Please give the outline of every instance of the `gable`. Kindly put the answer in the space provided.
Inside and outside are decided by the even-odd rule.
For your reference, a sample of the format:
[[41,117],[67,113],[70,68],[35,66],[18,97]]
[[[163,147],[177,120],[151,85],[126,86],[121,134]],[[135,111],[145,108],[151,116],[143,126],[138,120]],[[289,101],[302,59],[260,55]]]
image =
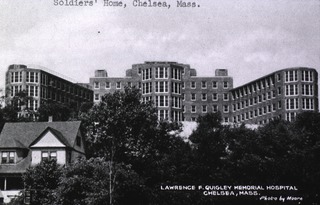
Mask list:
[[[62,122],[19,122],[11,123],[9,122],[5,124],[1,133],[0,134],[0,148],[27,148],[34,145],[30,143],[36,142],[48,127],[52,128],[53,130],[52,132],[56,134],[62,143],[68,146],[70,146],[74,144],[76,136],[80,128],[81,121],[66,121]],[[19,141],[20,143],[16,142]]]
[[53,132],[50,129],[45,132],[37,142],[33,143],[32,148],[37,147],[66,147],[66,145],[61,142]]

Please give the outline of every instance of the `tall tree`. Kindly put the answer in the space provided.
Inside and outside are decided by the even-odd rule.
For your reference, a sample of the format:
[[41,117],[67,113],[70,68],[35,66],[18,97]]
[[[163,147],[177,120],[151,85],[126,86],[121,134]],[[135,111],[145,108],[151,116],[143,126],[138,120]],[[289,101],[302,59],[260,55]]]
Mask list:
[[45,205],[54,204],[55,198],[55,190],[58,186],[60,177],[62,173],[61,169],[55,160],[47,160],[42,162],[38,165],[34,167],[31,167],[27,169],[26,173],[23,174],[22,178],[25,185],[25,189],[31,191],[32,205]]
[[[57,204],[66,205],[72,204],[85,205],[94,205],[117,204],[139,204],[139,194],[138,194],[140,186],[139,176],[127,165],[121,164],[115,164],[111,167],[109,162],[102,158],[92,158],[88,160],[80,159],[71,165],[65,168],[61,177],[59,187],[57,190]],[[110,190],[110,180],[117,184]],[[110,179],[109,173],[109,169],[113,169],[114,173]],[[114,194],[109,194],[111,190]],[[112,195],[114,199],[110,198]]]

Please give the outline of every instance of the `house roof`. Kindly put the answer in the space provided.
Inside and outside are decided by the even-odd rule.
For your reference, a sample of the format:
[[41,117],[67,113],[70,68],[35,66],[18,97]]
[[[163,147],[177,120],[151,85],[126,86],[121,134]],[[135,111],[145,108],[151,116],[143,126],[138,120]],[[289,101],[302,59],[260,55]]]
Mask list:
[[68,140],[65,139],[61,133],[57,130],[50,127],[48,127],[29,145],[31,146],[37,143],[46,133],[50,131],[51,132],[55,135],[60,142],[68,147],[73,147],[69,144]]
[[1,164],[0,169],[0,173],[3,174],[19,174],[23,173],[30,167],[31,157],[31,152],[29,152],[27,156],[20,161],[15,164]]
[[75,142],[78,131],[79,131],[81,122],[79,121],[67,121],[63,122],[31,122],[9,123],[5,124],[2,131],[0,135],[0,148],[28,148],[46,129],[50,129],[60,140],[68,146],[73,146]]

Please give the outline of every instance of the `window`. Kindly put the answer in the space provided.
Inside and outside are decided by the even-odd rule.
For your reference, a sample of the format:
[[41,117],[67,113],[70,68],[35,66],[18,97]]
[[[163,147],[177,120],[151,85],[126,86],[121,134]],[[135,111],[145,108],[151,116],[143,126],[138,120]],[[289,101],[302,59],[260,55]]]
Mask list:
[[213,81],[212,84],[212,88],[216,89],[218,86],[217,81]]
[[223,108],[223,109],[225,113],[229,112],[229,106],[228,105],[224,105]]
[[196,112],[196,107],[197,106],[193,105],[191,107],[191,112],[194,113]]
[[218,99],[218,94],[217,93],[213,93],[212,95],[212,99],[213,101],[217,101]]
[[312,82],[313,80],[313,75],[312,71],[302,71],[302,76],[301,80],[305,82]]
[[57,160],[57,152],[55,151],[42,151],[41,154],[41,161],[49,160],[50,159]]
[[300,85],[302,86],[301,92],[302,90],[302,95],[307,96],[312,96],[313,94],[313,85],[304,84]]
[[229,100],[229,96],[228,93],[224,93],[223,96],[224,101],[228,101]]
[[105,88],[108,89],[110,89],[110,82],[106,82],[105,84]]
[[144,69],[142,72],[142,80],[148,80],[152,78],[152,75],[151,68],[147,68],[149,69]]
[[47,151],[42,151],[41,156],[41,161],[44,161],[49,159],[49,155]]
[[207,99],[207,94],[206,93],[202,93],[202,101],[206,101]]
[[196,94],[195,93],[191,93],[191,100],[194,101],[196,100]]
[[212,108],[213,113],[214,112],[218,112],[218,105],[213,105]]
[[50,154],[50,159],[57,160],[57,153],[55,151],[51,151]]
[[15,163],[15,152],[5,151],[1,153],[1,163],[4,164],[11,164]]
[[172,70],[172,78],[177,80],[181,80],[181,70],[182,69],[174,68]]
[[281,73],[277,74],[277,81],[280,81],[281,79],[281,75],[279,74]]
[[202,81],[201,84],[201,88],[203,89],[207,88],[207,82],[206,81]]
[[99,94],[95,94],[94,96],[94,100],[97,101],[101,100],[100,99],[100,95]]
[[193,89],[197,88],[196,87],[196,82],[195,81],[191,81],[193,82],[189,82],[191,83],[190,87]]
[[[156,106],[159,107],[168,107],[169,105],[168,100],[168,96],[156,96]],[[178,103],[180,104],[180,100],[179,102],[176,98],[174,99],[173,99],[172,103],[175,104],[173,105],[178,107],[179,106]]]
[[155,78],[158,79],[164,79],[168,78],[168,68],[164,67],[156,67],[155,72]]
[[223,88],[228,88],[228,83],[229,82],[225,81],[223,83]]
[[94,89],[99,89],[100,87],[100,83],[98,82],[94,82]]
[[121,82],[117,82],[116,85],[116,89],[121,89]]
[[207,106],[206,105],[202,105],[202,113],[207,113]]
[[288,110],[292,110],[299,109],[299,100],[297,99],[286,99],[286,109]]
[[278,87],[278,95],[281,95],[281,87]]
[[285,88],[285,95],[287,96],[298,95],[298,85],[286,85]]
[[172,82],[172,93],[174,93],[181,94],[181,88],[180,83]]
[[302,109],[305,110],[313,110],[314,108],[314,103],[313,99],[307,98],[302,98]]
[[285,74],[285,82],[290,82],[299,80],[297,78],[297,71],[286,71]]
[[[168,91],[168,82],[166,81],[159,81],[161,82],[156,81],[155,84],[155,92],[158,93],[167,93]],[[179,92],[181,91],[179,90],[178,90]]]

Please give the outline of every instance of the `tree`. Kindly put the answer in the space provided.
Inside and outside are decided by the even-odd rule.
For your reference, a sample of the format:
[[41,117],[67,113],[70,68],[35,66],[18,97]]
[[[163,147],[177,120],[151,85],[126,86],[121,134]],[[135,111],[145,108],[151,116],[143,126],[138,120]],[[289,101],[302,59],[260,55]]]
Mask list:
[[61,103],[48,102],[43,104],[39,107],[39,108],[37,112],[38,117],[38,121],[48,121],[49,116],[52,116],[55,121],[68,121],[71,116],[71,110],[68,106]]
[[[105,158],[110,167],[109,172],[109,178],[113,178],[114,172],[112,166],[120,164],[130,165],[135,172],[143,179],[144,185],[140,192],[147,190],[150,195],[145,196],[149,202],[156,198],[160,182],[173,180],[179,173],[175,172],[178,165],[169,162],[174,153],[178,152],[179,147],[188,146],[183,143],[181,139],[177,137],[181,126],[177,123],[173,123],[165,121],[158,121],[156,113],[156,108],[150,103],[141,103],[141,97],[140,90],[133,88],[125,88],[125,92],[117,92],[103,96],[101,102],[97,104],[87,113],[82,113],[83,124],[86,129],[86,137],[89,153],[94,157],[101,157]],[[117,184],[110,180],[109,189],[110,197],[112,200],[112,189],[116,189]],[[171,165],[173,169],[169,169],[165,165]]]
[[132,159],[138,157],[143,157],[148,151],[147,146],[144,146],[142,150],[140,147],[147,144],[151,136],[154,136],[157,124],[157,118],[155,108],[148,103],[140,103],[141,95],[138,89],[132,89],[126,88],[124,92],[117,92],[103,96],[101,101],[97,104],[87,113],[82,113],[81,118],[86,129],[86,140],[88,144],[89,153],[93,156],[105,157],[108,160],[120,162],[128,162]]
[[45,205],[54,204],[55,198],[55,190],[58,186],[60,177],[62,173],[61,169],[55,160],[46,160],[37,165],[38,166],[28,168],[26,172],[22,176],[23,181],[25,185],[25,189],[31,191],[32,199],[32,205]]
[[[100,205],[111,204],[111,199],[113,204],[139,204],[139,194],[140,184],[139,177],[128,165],[120,164],[115,164],[111,166],[109,162],[102,158],[92,158],[88,160],[80,159],[71,165],[65,168],[61,177],[59,187],[57,190],[57,204],[66,205],[72,204],[85,205]],[[113,169],[112,179],[109,175],[109,169]],[[110,190],[110,184],[117,184]],[[109,194],[111,190],[114,194]],[[111,179],[113,183],[109,183]],[[110,198],[111,196],[115,199]]]
[[191,142],[194,143],[194,152],[197,164],[196,166],[197,170],[194,174],[195,174],[200,183],[208,182],[209,181],[214,181],[216,184],[219,180],[223,180],[223,177],[219,175],[221,172],[219,171],[223,165],[221,160],[227,156],[227,145],[226,137],[224,133],[224,128],[221,124],[221,115],[218,113],[209,113],[203,116],[199,116],[197,120],[198,126],[193,132],[190,137]]

